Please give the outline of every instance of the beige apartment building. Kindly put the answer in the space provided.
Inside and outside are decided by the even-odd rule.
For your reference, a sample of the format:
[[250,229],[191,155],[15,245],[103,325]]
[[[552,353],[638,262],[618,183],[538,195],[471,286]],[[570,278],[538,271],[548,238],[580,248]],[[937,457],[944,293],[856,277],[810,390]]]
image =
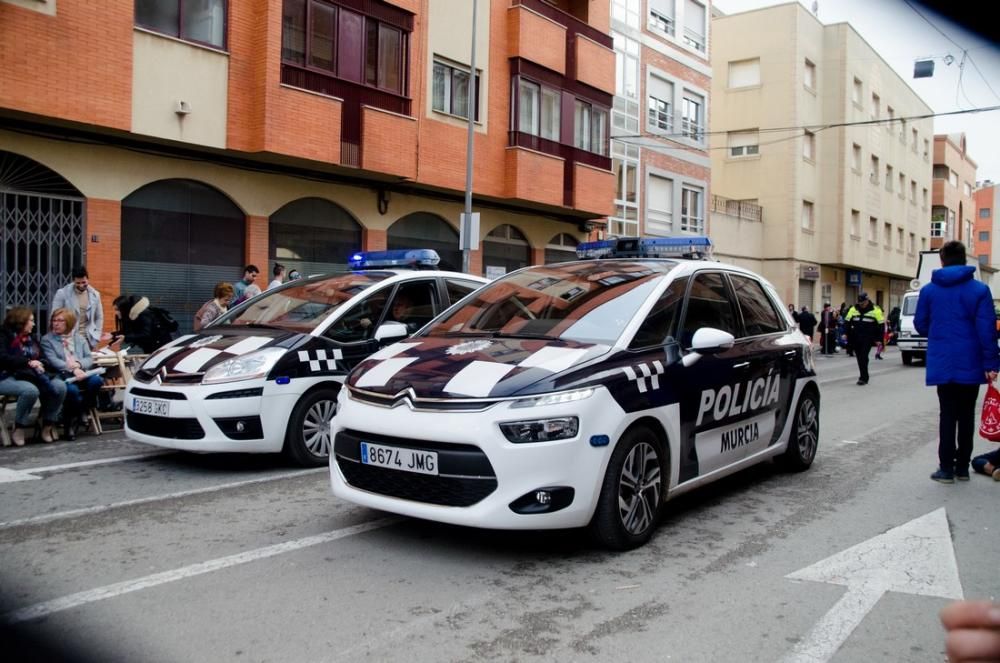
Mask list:
[[968,155],[965,134],[940,134],[933,137],[933,178],[930,240],[932,249],[936,249],[949,240],[959,240],[966,244],[969,256],[975,256],[975,199],[973,194],[977,165]]
[[799,3],[793,3],[713,18],[713,102],[710,115],[713,201],[710,232],[720,259],[754,268],[771,279],[787,302],[815,309],[825,303],[853,303],[862,290],[886,310],[897,304],[917,270],[919,251],[929,248],[933,126],[931,119],[915,119],[933,112],[848,23],[825,25]]

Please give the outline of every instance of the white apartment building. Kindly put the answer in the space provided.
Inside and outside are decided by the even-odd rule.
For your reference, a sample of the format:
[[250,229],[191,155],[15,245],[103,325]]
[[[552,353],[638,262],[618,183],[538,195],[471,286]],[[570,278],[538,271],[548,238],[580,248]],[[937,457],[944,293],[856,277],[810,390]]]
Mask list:
[[[852,304],[861,290],[886,310],[896,305],[916,273],[919,251],[929,248],[933,126],[931,119],[915,119],[933,112],[848,23],[825,25],[796,1],[782,5],[713,18],[713,70],[711,121],[712,190],[717,196],[711,223],[717,258],[756,269],[773,281],[786,301],[815,310],[825,302]],[[759,215],[726,213],[742,204],[745,209],[759,209]]]
[[616,90],[612,112],[611,152],[616,182],[614,212],[608,219],[607,233],[618,236],[659,236],[708,233],[707,215],[711,167],[706,130],[709,115],[712,69],[708,58],[713,41],[709,34],[711,5],[707,0],[611,0],[611,27],[616,60]]

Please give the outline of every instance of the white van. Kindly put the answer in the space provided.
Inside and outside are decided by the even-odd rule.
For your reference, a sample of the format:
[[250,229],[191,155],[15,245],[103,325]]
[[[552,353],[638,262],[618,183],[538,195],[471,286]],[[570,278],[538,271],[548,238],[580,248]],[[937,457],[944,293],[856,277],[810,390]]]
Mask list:
[[926,360],[927,338],[919,335],[914,326],[914,317],[916,313],[919,291],[914,290],[904,294],[901,303],[900,320],[899,324],[900,328],[897,343],[904,365],[910,365],[914,358]]

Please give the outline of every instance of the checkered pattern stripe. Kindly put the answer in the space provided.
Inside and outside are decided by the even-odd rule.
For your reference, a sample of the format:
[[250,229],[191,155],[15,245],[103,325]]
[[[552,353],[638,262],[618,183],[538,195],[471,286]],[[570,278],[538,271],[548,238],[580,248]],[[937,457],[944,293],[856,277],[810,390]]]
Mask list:
[[331,349],[329,356],[327,349],[319,349],[307,351],[299,351],[298,356],[300,363],[308,363],[310,372],[333,371],[337,370],[336,362],[343,358],[341,349]]
[[622,369],[630,381],[636,383],[639,393],[645,393],[651,388],[655,390],[659,389],[659,383],[658,376],[663,374],[665,369],[662,363],[658,360],[648,363],[642,363],[635,366],[625,366]]

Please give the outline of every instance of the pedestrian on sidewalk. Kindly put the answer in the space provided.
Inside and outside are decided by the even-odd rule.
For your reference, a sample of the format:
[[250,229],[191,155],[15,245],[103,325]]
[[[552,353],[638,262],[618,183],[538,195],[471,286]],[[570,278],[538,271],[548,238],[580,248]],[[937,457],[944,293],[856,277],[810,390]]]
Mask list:
[[[247,264],[244,269],[244,274],[243,278],[234,284],[234,293],[228,307],[233,307],[247,298],[246,293],[247,288],[254,284],[259,274],[259,268],[253,264]],[[256,294],[260,293],[259,287],[257,285]]]
[[267,288],[269,290],[278,287],[284,282],[286,271],[286,267],[280,263],[275,262],[272,272],[273,276],[273,280],[269,284]]
[[872,348],[877,342],[881,341],[885,320],[880,308],[871,301],[866,292],[859,293],[857,305],[851,307],[845,319],[848,329],[849,342],[854,352],[859,370],[858,385],[867,385],[869,381],[869,355]]
[[966,265],[965,245],[958,241],[948,241],[939,251],[942,267],[933,271],[931,281],[921,289],[914,321],[917,333],[928,338],[926,361],[926,385],[936,387],[940,407],[939,424],[938,468],[929,478],[942,483],[953,483],[955,479],[968,480],[975,427],[975,406],[981,384],[994,381],[1000,368],[996,329],[997,319],[989,287],[974,279],[975,267]]
[[71,273],[72,282],[64,287],[57,290],[50,307],[50,312],[60,308],[68,308],[73,312],[77,322],[76,327],[71,331],[79,335],[86,340],[91,350],[95,349],[99,343],[109,341],[111,337],[110,333],[103,332],[104,316],[99,292],[94,287],[89,285],[89,275],[85,266],[79,265],[73,268]]
[[818,327],[821,337],[821,353],[829,355],[834,353],[836,347],[837,331],[837,323],[835,314],[831,307],[831,303],[824,303],[820,316],[819,327]]
[[228,311],[227,305],[233,295],[234,290],[233,285],[227,282],[218,282],[213,291],[213,298],[203,304],[195,314],[193,324],[193,330],[198,331],[202,330],[217,318]]
[[799,327],[803,334],[808,337],[810,344],[812,344],[815,330],[817,325],[816,317],[810,312],[807,306],[802,306],[801,311],[798,315],[798,319]]

